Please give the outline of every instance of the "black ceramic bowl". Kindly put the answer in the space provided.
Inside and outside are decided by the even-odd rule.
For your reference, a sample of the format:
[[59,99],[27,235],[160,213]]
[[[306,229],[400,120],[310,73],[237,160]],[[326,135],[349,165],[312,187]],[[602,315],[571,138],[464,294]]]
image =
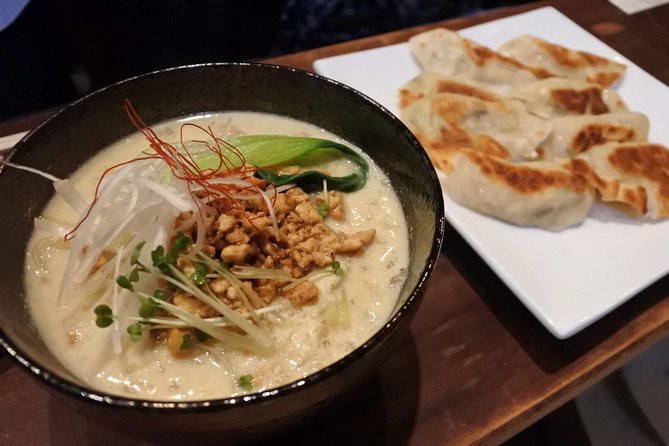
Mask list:
[[0,177],[0,208],[5,216],[0,237],[1,328],[0,343],[27,371],[91,415],[108,422],[118,422],[126,429],[138,427],[149,433],[151,426],[159,426],[161,431],[224,432],[226,441],[254,438],[299,421],[355,386],[379,368],[389,355],[399,336],[408,335],[408,326],[423,295],[440,250],[444,229],[441,189],[432,166],[422,147],[402,123],[376,103],[350,88],[319,76],[288,68],[257,64],[236,63],[189,66],[151,73],[121,82],[92,94],[63,109],[17,144],[10,156],[11,161],[40,169],[62,178],[70,174],[96,152],[134,130],[122,109],[123,99],[130,99],[148,125],[174,118],[205,112],[230,110],[267,112],[287,116],[312,123],[344,138],[366,151],[389,176],[402,204],[409,225],[410,243],[410,266],[406,283],[390,320],[366,343],[330,366],[301,380],[268,392],[256,393],[246,397],[182,403],[143,401],[103,394],[81,383],[53,357],[34,328],[24,303],[23,262],[26,245],[31,233],[33,218],[38,215],[53,193],[51,184],[25,172],[4,168]]

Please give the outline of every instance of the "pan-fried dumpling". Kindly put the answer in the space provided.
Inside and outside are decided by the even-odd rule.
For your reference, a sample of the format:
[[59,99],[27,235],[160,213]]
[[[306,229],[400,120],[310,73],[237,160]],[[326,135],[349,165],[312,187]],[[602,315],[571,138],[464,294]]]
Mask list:
[[482,152],[502,158],[519,160],[537,157],[536,149],[550,133],[551,127],[549,123],[526,112],[516,103],[485,101],[474,97],[453,93],[438,93],[416,101],[402,111],[402,119],[430,153],[451,147],[471,147]]
[[570,49],[551,43],[530,35],[521,35],[505,43],[498,51],[504,55],[515,59],[534,70],[541,77],[558,76],[584,80],[602,85],[606,87],[611,85],[623,76],[626,69],[625,65],[616,62],[590,53]]
[[590,83],[582,80],[557,77],[552,77],[539,80],[512,90],[511,96],[524,102],[528,110],[532,113],[543,118],[549,118],[558,116],[571,115],[591,114],[595,115],[628,110],[619,94],[612,90],[595,83]]
[[586,179],[599,193],[603,201],[623,203],[631,207],[637,214],[655,219],[669,217],[669,150],[661,145],[649,143],[609,143],[593,147],[567,163],[570,170]]
[[465,77],[472,80],[489,84],[489,88],[499,94],[506,94],[509,86],[526,84],[538,79],[532,70],[517,61],[462,37],[455,32],[443,28],[439,28],[416,35],[409,40],[409,47],[415,59],[423,71],[431,71],[447,76]]
[[561,117],[552,119],[553,131],[544,145],[545,159],[566,158],[585,152],[594,146],[610,142],[645,141],[648,135],[649,127],[649,120],[644,114],[633,112],[620,112],[597,115],[582,115]]
[[446,76],[431,72],[423,72],[410,81],[400,89],[400,108],[405,108],[417,100],[438,93],[456,93],[474,97],[488,101],[502,101],[502,98],[496,94],[486,89],[484,85],[478,82],[466,79],[456,77]]
[[521,163],[511,163],[468,148],[448,149],[440,153],[439,166],[446,174],[446,179],[442,183],[449,197],[458,203],[473,210],[520,225],[533,226],[554,231],[558,231],[580,223],[584,220],[594,199],[594,192],[584,179],[555,163],[536,161]]

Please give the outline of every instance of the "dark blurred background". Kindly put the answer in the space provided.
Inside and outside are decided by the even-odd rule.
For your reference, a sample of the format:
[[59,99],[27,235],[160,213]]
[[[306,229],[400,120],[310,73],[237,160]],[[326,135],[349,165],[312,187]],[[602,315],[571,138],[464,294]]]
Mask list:
[[134,75],[166,67],[205,62],[255,60],[330,44],[374,34],[474,13],[486,9],[524,2],[520,0],[471,0],[467,1],[391,0],[61,0],[31,0],[15,21],[0,33],[0,120],[67,103],[98,88]]

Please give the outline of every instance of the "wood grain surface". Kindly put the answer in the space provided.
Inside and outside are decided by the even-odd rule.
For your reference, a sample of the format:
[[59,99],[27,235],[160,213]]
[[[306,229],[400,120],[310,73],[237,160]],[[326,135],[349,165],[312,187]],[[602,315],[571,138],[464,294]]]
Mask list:
[[[360,390],[318,415],[309,423],[272,440],[274,444],[312,445],[351,444],[434,445],[499,444],[546,415],[669,334],[669,276],[662,279],[595,324],[568,340],[560,341],[550,335],[452,228],[448,228],[444,247],[427,294],[412,325],[412,334],[375,378]],[[669,4],[629,17],[604,0],[557,0],[507,8],[280,57],[268,61],[312,71],[312,62],[318,58],[406,41],[409,36],[438,25],[458,29],[550,4],[654,76],[669,85]],[[0,360],[0,443],[9,444],[69,445],[74,444],[155,444],[149,439],[140,439],[98,425],[60,403],[5,355]],[[0,125],[0,136],[34,127],[49,114],[34,115]],[[223,443],[223,439],[201,439],[201,443]]]

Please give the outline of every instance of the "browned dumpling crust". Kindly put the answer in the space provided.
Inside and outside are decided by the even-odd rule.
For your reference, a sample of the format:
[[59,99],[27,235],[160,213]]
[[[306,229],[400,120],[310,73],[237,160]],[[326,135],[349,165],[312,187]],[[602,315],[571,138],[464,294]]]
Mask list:
[[669,217],[669,149],[659,144],[643,143],[610,143],[594,147],[567,163],[570,170],[586,179],[597,190],[604,201],[621,203],[627,205],[639,215],[654,218]]
[[546,119],[571,115],[596,115],[614,112],[628,111],[627,106],[617,92],[601,85],[581,80],[558,77],[545,78],[517,88],[512,91],[511,97],[521,100],[527,107],[529,112]]
[[558,188],[572,191],[579,194],[585,193],[588,188],[587,183],[581,178],[563,170],[558,164],[551,166],[547,163],[538,164],[526,163],[509,163],[494,157],[475,151],[462,148],[457,150],[468,158],[479,170],[485,176],[491,181],[520,194],[527,195],[541,193],[551,188]]
[[595,115],[571,115],[552,119],[552,133],[544,145],[547,159],[562,158],[569,158],[585,152],[595,146],[611,142],[639,142],[648,140],[649,123],[647,117],[641,113],[631,112],[618,112]]
[[617,209],[630,208],[626,213],[655,219],[669,217],[669,148],[647,142],[650,124],[645,114],[629,110],[620,95],[610,87],[625,74],[625,65],[587,52],[571,49],[528,35],[521,35],[507,42],[496,52],[444,29],[437,29],[414,36],[409,42],[410,50],[423,71],[400,89],[400,107],[403,120],[424,146],[436,167],[446,174],[443,183],[449,197],[465,207],[509,222],[559,231],[582,222],[597,195],[605,202],[620,204]]
[[472,97],[486,101],[499,102],[503,101],[502,97],[485,88],[484,85],[475,81],[457,77],[446,76],[431,72],[423,72],[404,85],[400,90],[400,108],[405,109],[417,100],[439,93],[454,93]]
[[556,231],[578,224],[584,220],[594,199],[594,190],[582,177],[556,163],[541,161],[518,163],[510,163],[495,157],[467,148],[445,150],[439,153],[438,166],[447,174],[443,183],[449,196],[458,203],[476,211],[520,225],[533,226]]
[[438,73],[442,75],[464,77],[476,81],[505,87],[525,84],[543,77],[536,74],[534,70],[526,66],[519,61],[464,38],[454,31],[443,28],[439,28],[416,35],[409,40],[409,46],[413,56],[423,71],[428,71]]
[[601,89],[594,87],[590,87],[581,90],[569,89],[563,89],[557,88],[551,91],[551,96],[554,102],[569,114],[600,114],[607,113],[611,110],[602,98]]
[[440,93],[418,100],[402,111],[402,117],[405,122],[431,154],[447,148],[470,147],[484,153],[506,159],[522,160],[540,157],[536,150],[547,137],[551,130],[550,124],[539,118],[527,113],[524,109],[506,101],[485,101],[475,97],[452,93]]
[[505,43],[499,50],[503,54],[516,60],[533,70],[538,77],[561,76],[576,79],[580,79],[599,84],[607,87],[612,85],[624,75],[626,69],[625,65],[606,58],[582,51],[574,50],[528,35],[521,35]]

